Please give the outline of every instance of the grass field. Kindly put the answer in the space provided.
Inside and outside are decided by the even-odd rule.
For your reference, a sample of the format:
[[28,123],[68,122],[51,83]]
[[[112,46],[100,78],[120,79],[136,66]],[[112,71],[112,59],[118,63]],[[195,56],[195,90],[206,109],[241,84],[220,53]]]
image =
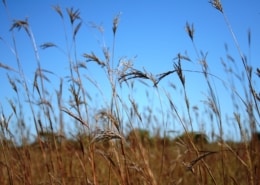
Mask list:
[[[243,143],[223,142],[223,146],[218,143],[208,143],[202,140],[193,140],[196,147],[197,152],[190,146],[188,137],[181,137],[174,140],[170,140],[166,138],[152,137],[142,137],[142,132],[134,132],[137,134],[127,140],[127,143],[102,141],[89,146],[88,136],[80,136],[77,141],[60,140],[60,142],[52,143],[52,137],[50,141],[38,142],[31,145],[19,147],[15,147],[10,144],[2,144],[1,149],[1,176],[0,180],[1,184],[192,184],[249,184],[252,180],[254,185],[259,183],[259,142],[255,143]],[[253,179],[249,179],[251,171]]]
[[[157,185],[184,184],[192,184],[237,185],[243,184],[255,185],[260,184],[260,135],[257,131],[260,115],[259,106],[260,96],[255,82],[260,76],[260,68],[253,69],[248,63],[240,48],[235,35],[219,0],[212,0],[211,5],[224,17],[240,56],[239,61],[244,69],[243,76],[239,76],[233,71],[227,69],[232,65],[223,61],[223,66],[226,70],[227,75],[239,82],[244,89],[243,95],[233,86],[232,82],[223,82],[224,86],[229,89],[234,107],[235,112],[231,116],[239,129],[239,141],[227,140],[224,136],[223,126],[225,118],[223,118],[220,110],[217,93],[212,79],[222,79],[210,73],[206,55],[198,52],[194,38],[195,29],[192,24],[186,23],[186,32],[194,47],[201,66],[201,71],[192,71],[203,77],[208,88],[208,92],[205,98],[205,105],[208,110],[208,115],[199,115],[211,118],[218,125],[218,129],[207,136],[203,129],[196,132],[192,130],[194,122],[191,115],[199,111],[199,107],[190,107],[185,78],[190,73],[182,68],[182,62],[193,60],[185,55],[177,54],[173,69],[157,75],[135,68],[130,59],[114,66],[114,49],[102,48],[102,57],[94,53],[83,53],[84,62],[79,62],[70,55],[68,50],[67,60],[70,66],[66,82],[61,77],[60,85],[56,89],[56,97],[54,102],[46,85],[50,82],[49,78],[53,73],[42,68],[38,49],[58,48],[57,44],[48,42],[43,44],[38,48],[28,20],[17,20],[12,23],[10,32],[25,31],[34,49],[37,63],[32,88],[26,79],[16,47],[16,39],[13,34],[12,50],[16,56],[17,69],[13,69],[8,63],[0,63],[0,70],[6,70],[10,88],[16,95],[16,99],[7,99],[13,113],[7,115],[1,104],[0,141],[0,184],[52,184],[120,184],[124,185],[137,184]],[[148,123],[152,121],[160,123],[161,113],[150,110],[148,105],[145,115],[138,107],[138,103],[130,93],[127,100],[119,95],[123,84],[131,90],[134,85],[139,80],[151,82],[154,90],[165,95],[168,103],[162,114],[167,114],[181,125],[183,132],[173,137],[168,134],[170,130],[162,131],[159,124],[154,130],[140,128],[136,128],[136,122]],[[102,69],[107,79],[111,92],[106,109],[97,110],[88,103],[91,98],[85,85],[86,81],[94,88],[103,93],[98,84],[83,73],[89,63],[93,63]],[[162,91],[160,87],[162,78],[166,80],[169,75],[176,75],[179,80],[180,87],[166,87],[162,89],[181,89],[183,101],[188,117],[184,119],[167,91]],[[80,18],[79,10],[67,9],[67,12],[62,12],[59,6],[52,7],[63,22],[65,13],[69,16],[71,26],[73,30],[71,37],[73,42],[81,26]],[[36,134],[28,133],[25,114],[23,107],[25,103],[29,106],[29,110]],[[120,16],[114,18],[112,27],[114,42],[116,37]],[[72,133],[65,131],[67,119],[74,123],[77,131]],[[64,91],[71,93],[69,99],[63,97]],[[16,123],[15,129],[10,127],[10,123]],[[248,42],[250,46],[251,39],[248,31]],[[72,48],[76,50],[76,43],[72,43]],[[69,89],[63,87],[68,81]]]

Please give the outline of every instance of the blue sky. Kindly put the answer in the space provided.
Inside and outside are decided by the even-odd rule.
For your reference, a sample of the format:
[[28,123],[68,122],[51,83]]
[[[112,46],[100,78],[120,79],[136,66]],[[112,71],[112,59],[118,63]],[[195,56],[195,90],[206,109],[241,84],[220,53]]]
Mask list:
[[[120,21],[116,36],[115,53],[115,64],[121,58],[125,57],[133,60],[135,68],[142,70],[144,68],[155,75],[173,69],[173,59],[179,53],[187,53],[192,62],[183,62],[183,69],[196,71],[201,69],[198,59],[190,39],[185,31],[185,26],[187,22],[194,25],[195,31],[194,40],[198,51],[208,52],[207,61],[211,72],[222,79],[227,80],[221,64],[221,57],[226,59],[226,54],[224,44],[228,45],[229,52],[235,60],[238,71],[242,70],[242,64],[228,28],[223,17],[207,0],[193,1],[187,0],[179,1],[175,0],[153,1],[96,1],[84,0],[72,1],[66,0],[60,1],[56,0],[34,1],[25,0],[23,1],[7,0],[8,12],[1,2],[0,9],[1,24],[0,37],[5,41],[0,43],[0,62],[17,69],[16,60],[9,47],[13,47],[10,30],[13,19],[23,20],[27,17],[38,46],[46,42],[53,42],[66,52],[65,35],[61,19],[51,6],[59,5],[65,16],[65,26],[67,34],[71,33],[68,16],[66,14],[66,8],[74,7],[74,10],[79,9],[80,15],[84,22],[77,36],[77,51],[78,59],[83,61],[82,53],[94,52],[100,57],[104,45],[112,49],[113,39],[112,26],[113,18],[120,13]],[[235,1],[222,1],[225,14],[228,18],[242,50],[245,55],[250,55],[249,61],[253,68],[259,67],[260,31],[259,23],[260,17],[260,2],[256,0],[248,1],[244,0],[233,2]],[[66,57],[60,50],[52,48],[45,50],[38,49],[42,68],[55,72],[51,79],[50,90],[58,87],[59,78],[68,75],[69,65]],[[33,49],[29,39],[24,30],[15,31],[15,38],[17,42],[19,56],[25,73],[29,83],[32,83],[36,65]],[[192,105],[201,105],[207,91],[201,73],[185,73],[188,95]],[[0,94],[0,102],[7,115],[9,111],[6,99],[15,97],[9,84],[6,76],[8,72],[0,68],[0,82],[2,86]],[[232,106],[228,95],[219,81],[215,79],[216,86],[224,115],[229,112]],[[102,72],[95,65],[89,64],[88,75],[95,78],[104,91],[108,88],[103,79]],[[181,86],[176,75],[171,75],[162,81],[160,88],[170,92],[167,87],[169,82]],[[147,104],[143,97],[146,90],[141,83],[136,88],[136,100],[141,104]],[[175,100],[180,112],[185,111],[184,100]],[[156,107],[158,95],[149,88],[153,102],[152,105]],[[104,28],[103,35],[91,26],[91,22]],[[251,50],[248,49],[247,35],[249,28],[251,32]],[[95,98],[96,92],[91,92]],[[239,85],[236,89],[242,89]],[[68,44],[72,43],[70,38]],[[172,96],[176,95],[172,91]]]

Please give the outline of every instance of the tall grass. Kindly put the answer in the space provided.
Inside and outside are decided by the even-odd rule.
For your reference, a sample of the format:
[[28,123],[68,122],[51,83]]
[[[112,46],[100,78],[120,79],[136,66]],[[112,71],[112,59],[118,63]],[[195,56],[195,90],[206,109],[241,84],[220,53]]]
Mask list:
[[[0,64],[0,68],[7,71],[7,78],[9,85],[16,97],[8,97],[8,103],[12,111],[8,115],[1,104],[0,159],[0,184],[135,184],[252,184],[259,184],[259,137],[257,130],[260,112],[258,107],[260,98],[257,87],[254,83],[254,77],[260,77],[260,70],[252,68],[241,50],[235,34],[220,1],[215,0],[210,2],[215,9],[219,11],[227,25],[238,51],[245,76],[233,71],[233,59],[227,49],[227,60],[221,60],[229,81],[215,75],[209,65],[206,53],[200,52],[196,44],[195,28],[191,23],[186,22],[186,31],[200,64],[200,71],[183,69],[183,62],[195,60],[179,52],[174,59],[174,68],[159,74],[153,74],[143,69],[136,69],[131,59],[123,59],[116,62],[115,56],[116,48],[116,39],[121,14],[115,15],[112,26],[113,40],[111,52],[107,46],[101,47],[101,56],[93,52],[77,53],[77,33],[87,25],[80,15],[80,9],[67,8],[64,12],[58,5],[52,8],[60,18],[63,26],[65,49],[52,42],[46,42],[39,45],[36,40],[28,19],[14,20],[10,29],[12,43],[6,43],[5,38],[1,38],[2,43],[9,47],[15,56],[17,67],[11,67],[5,62]],[[57,74],[42,67],[39,50],[54,49],[65,54],[69,69],[67,77],[59,77],[60,81],[58,86],[54,90],[56,97],[53,101],[53,92],[48,85],[52,83],[51,78]],[[215,81],[220,81],[230,94],[234,108],[233,123],[238,126],[241,141],[229,141],[225,139],[224,132],[225,122]],[[35,59],[36,67],[32,84],[28,83],[19,53],[16,35],[24,30],[32,46]],[[208,90],[204,102],[207,115],[200,113],[200,107],[191,105],[186,76],[192,73],[202,76]],[[148,105],[145,111],[140,110],[134,91],[134,86],[141,81],[146,89],[153,90],[158,96],[160,107],[159,113]],[[208,117],[210,122],[218,124],[218,130],[212,130],[213,137],[209,138],[202,130],[197,132],[193,129],[197,123],[193,118],[194,113],[199,120],[199,116]],[[90,63],[99,67],[106,78],[104,79],[109,85],[109,92],[103,92],[95,77],[88,75]],[[161,132],[160,123],[165,125],[170,124],[170,120],[175,120],[182,127],[183,133],[175,137],[170,137],[168,130]],[[169,92],[182,90],[181,96],[187,117],[183,118],[180,111]],[[165,88],[161,82],[170,75],[176,76],[179,81],[179,88],[171,84]],[[98,101],[105,101],[101,108],[95,105],[94,95],[89,94],[88,88],[96,89],[102,97]],[[30,114],[32,118],[36,135],[33,139],[28,126],[28,119],[24,116]],[[149,127],[150,122],[158,123],[154,132],[136,127],[141,126]],[[67,123],[72,123],[77,132],[69,132]],[[240,92],[233,81],[239,82],[244,92]],[[7,14],[10,15],[7,2],[3,1]],[[249,49],[251,42],[251,34],[249,30],[248,35]],[[122,89],[128,89],[130,93],[122,95]],[[66,27],[68,21],[65,17],[69,17],[70,32]],[[11,128],[11,123],[16,123],[16,129]],[[29,109],[24,109],[25,104],[29,105]],[[147,85],[146,81],[151,82],[152,86]],[[69,97],[63,95],[69,93]]]

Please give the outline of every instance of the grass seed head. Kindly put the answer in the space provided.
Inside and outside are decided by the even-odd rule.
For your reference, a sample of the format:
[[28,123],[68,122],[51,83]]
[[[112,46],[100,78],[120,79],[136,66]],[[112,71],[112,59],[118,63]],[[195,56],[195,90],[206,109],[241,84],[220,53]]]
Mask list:
[[72,8],[69,9],[69,8],[66,9],[68,14],[69,15],[71,24],[73,25],[74,21],[78,19],[82,19],[80,17],[80,14],[79,9],[78,9],[74,11],[74,9]]
[[120,18],[121,13],[120,13],[116,16],[115,17],[113,20],[113,27],[112,29],[113,31],[114,36],[116,33]]
[[59,5],[54,6],[52,8],[59,14],[62,19],[63,17],[63,15],[61,9]]
[[194,34],[194,30],[193,23],[191,26],[187,21],[186,26],[186,31],[193,42]]
[[223,12],[223,10],[222,5],[220,1],[221,0],[211,0],[210,2],[213,6],[215,8],[221,12],[222,14]]
[[94,137],[90,143],[92,144],[94,143],[108,141],[114,139],[122,139],[122,136],[119,134],[111,130],[107,130],[103,131],[98,130],[96,135]]

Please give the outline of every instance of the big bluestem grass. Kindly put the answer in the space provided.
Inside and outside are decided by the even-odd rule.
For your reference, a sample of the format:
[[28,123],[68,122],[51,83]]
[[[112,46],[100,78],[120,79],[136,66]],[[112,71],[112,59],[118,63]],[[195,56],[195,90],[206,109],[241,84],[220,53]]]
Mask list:
[[[104,44],[101,48],[101,52],[94,51],[78,53],[78,37],[81,30],[89,26],[81,17],[80,10],[72,8],[62,9],[59,5],[51,7],[61,20],[63,28],[65,48],[53,42],[37,43],[29,19],[13,20],[10,29],[12,44],[7,43],[2,37],[1,40],[14,54],[17,66],[10,66],[4,61],[0,63],[0,69],[7,71],[7,80],[11,89],[15,93],[15,98],[8,97],[7,101],[12,113],[7,114],[4,106],[0,107],[1,121],[0,142],[0,184],[7,184],[139,184],[240,184],[259,184],[259,136],[257,132],[259,117],[259,94],[254,83],[254,75],[259,78],[260,70],[252,68],[241,50],[235,34],[230,24],[220,1],[210,1],[211,5],[222,14],[238,51],[245,75],[244,77],[231,69],[236,68],[234,60],[226,47],[226,58],[222,58],[222,64],[228,80],[216,76],[211,68],[207,53],[201,52],[196,43],[196,29],[195,24],[186,23],[186,33],[190,39],[199,62],[200,70],[185,69],[185,62],[189,63],[196,60],[178,51],[173,61],[173,68],[159,74],[154,74],[144,69],[136,69],[131,59],[124,58],[117,61],[116,40],[121,17],[120,13],[114,17],[111,28],[113,41],[111,45],[111,50]],[[232,117],[242,139],[236,142],[226,140],[224,131],[225,123],[219,92],[215,84],[216,81],[220,81],[230,94],[234,110]],[[54,72],[43,68],[39,50],[54,50],[65,55],[65,59],[69,67],[68,74],[59,77],[59,83],[52,91],[47,84],[52,84],[51,78],[59,75]],[[19,44],[16,37],[23,30],[26,34],[33,49],[36,67],[32,83],[28,83],[18,48]],[[206,114],[200,112],[202,107],[191,104],[188,75],[193,74],[202,76],[207,88],[203,102],[206,110]],[[137,84],[142,85],[147,89],[146,98],[151,101],[151,92],[155,93],[159,103],[159,108],[155,109],[149,103],[143,111],[134,92]],[[109,87],[109,92],[105,92],[95,77],[88,74],[93,65],[101,70]],[[208,121],[216,125],[218,129],[212,129],[212,137],[207,137],[202,126],[197,124],[205,117],[209,117]],[[172,93],[181,92],[177,97],[184,107],[185,112],[183,116]],[[172,137],[167,133],[176,132],[168,129],[174,127],[170,124],[175,124],[183,133]],[[28,110],[35,130],[35,134],[29,133],[27,116]],[[165,87],[162,82],[169,78],[176,78],[178,82]],[[89,93],[88,88],[94,89],[101,95],[95,103],[94,95]],[[91,28],[95,28],[102,34],[104,30],[100,27],[92,24]],[[248,44],[250,49],[252,32],[248,31]],[[3,1],[4,8],[9,12],[7,2]],[[11,127],[12,123],[16,123],[16,131]],[[128,89],[127,95],[122,93],[123,89]],[[243,93],[237,87],[238,83],[242,87]],[[76,128],[76,133],[67,129]],[[98,107],[96,102],[104,102]],[[25,102],[29,109],[24,110]],[[196,127],[202,128],[197,132]],[[68,98],[63,94],[69,94]]]

